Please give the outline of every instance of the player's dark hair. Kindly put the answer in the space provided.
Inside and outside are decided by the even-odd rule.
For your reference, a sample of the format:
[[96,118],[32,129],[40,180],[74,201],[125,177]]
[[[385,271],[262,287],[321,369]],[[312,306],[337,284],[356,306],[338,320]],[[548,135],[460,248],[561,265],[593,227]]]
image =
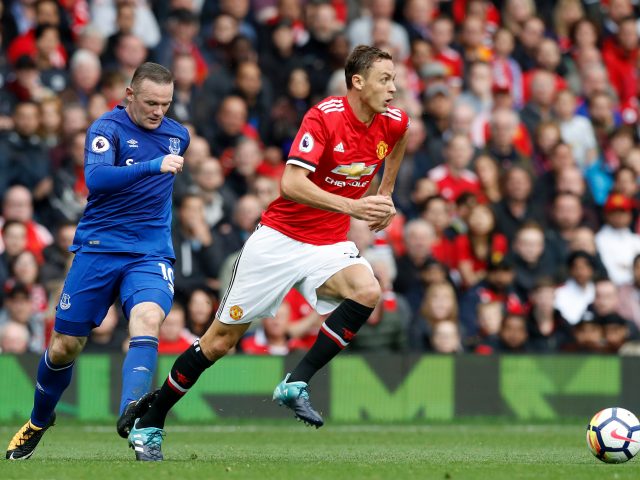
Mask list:
[[147,79],[154,83],[163,85],[173,83],[173,77],[171,72],[163,66],[152,62],[145,62],[135,70],[131,83],[131,87],[134,91],[139,87],[143,80]]
[[364,45],[358,45],[347,58],[345,68],[345,76],[347,89],[350,90],[353,86],[352,79],[353,75],[361,75],[366,76],[368,71],[372,66],[374,62],[381,60],[392,60],[392,56],[390,54],[375,47]]

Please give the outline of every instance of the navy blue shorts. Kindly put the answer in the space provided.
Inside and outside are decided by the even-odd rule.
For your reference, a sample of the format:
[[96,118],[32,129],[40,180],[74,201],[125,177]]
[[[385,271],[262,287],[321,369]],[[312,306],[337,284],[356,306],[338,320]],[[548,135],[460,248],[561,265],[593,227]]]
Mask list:
[[60,333],[73,336],[88,336],[92,329],[100,325],[108,310],[119,294],[125,315],[128,319],[133,306],[143,302],[153,302],[161,306],[166,315],[173,304],[174,278],[171,259],[149,255],[136,255],[121,253],[100,253],[79,251],[76,254],[65,282],[57,308],[54,330]]

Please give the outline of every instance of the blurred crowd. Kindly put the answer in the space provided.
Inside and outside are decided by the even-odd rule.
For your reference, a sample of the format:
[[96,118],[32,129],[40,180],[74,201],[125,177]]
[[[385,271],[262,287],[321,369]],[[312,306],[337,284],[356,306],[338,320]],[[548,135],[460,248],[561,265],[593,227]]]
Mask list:
[[[349,349],[362,352],[607,352],[638,352],[640,317],[640,89],[638,45],[640,4],[632,0],[216,0],[4,0],[0,5],[0,253],[0,352],[42,352],[50,334],[62,284],[73,256],[67,251],[88,196],[83,171],[85,132],[91,122],[121,102],[135,68],[148,59],[165,65],[175,74],[175,93],[168,115],[189,127],[192,139],[183,173],[176,177],[174,236],[176,301],[161,330],[160,352],[180,353],[208,327],[230,277],[234,258],[270,202],[276,197],[289,148],[305,111],[328,95],[345,95],[344,62],[352,47],[363,42],[391,52],[397,68],[395,105],[411,116],[409,143],[394,193],[398,215],[388,231],[374,235],[363,222],[353,220],[350,237],[372,265],[385,295]],[[240,353],[281,355],[311,346],[322,320],[294,289],[273,318],[264,319],[237,346]],[[116,304],[91,336],[86,349],[95,352],[120,352],[127,344],[126,322]]]

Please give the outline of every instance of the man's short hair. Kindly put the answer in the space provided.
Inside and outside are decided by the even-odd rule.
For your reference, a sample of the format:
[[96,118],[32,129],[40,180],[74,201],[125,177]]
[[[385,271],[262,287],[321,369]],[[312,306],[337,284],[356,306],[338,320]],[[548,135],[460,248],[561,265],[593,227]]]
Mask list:
[[349,90],[353,87],[352,78],[353,76],[358,74],[366,76],[368,70],[372,67],[373,63],[379,60],[392,60],[392,56],[390,54],[375,47],[364,45],[357,45],[347,59],[345,67],[345,76],[347,88]]
[[136,69],[131,82],[131,86],[134,90],[139,87],[143,80],[147,79],[157,84],[168,84],[173,83],[173,77],[171,72],[163,66],[152,62],[145,62]]

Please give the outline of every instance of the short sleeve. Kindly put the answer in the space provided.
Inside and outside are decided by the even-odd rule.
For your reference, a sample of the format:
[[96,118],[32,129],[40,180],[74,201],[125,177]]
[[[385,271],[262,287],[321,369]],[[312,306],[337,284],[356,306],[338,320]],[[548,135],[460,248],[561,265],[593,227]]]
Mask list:
[[304,117],[300,127],[291,147],[288,158],[287,163],[300,166],[314,172],[322,156],[326,142],[326,131],[323,119],[323,113],[316,108],[311,108]]
[[115,121],[97,120],[90,128],[87,134],[85,145],[85,165],[98,164],[115,165],[117,143],[116,132],[117,125]]

